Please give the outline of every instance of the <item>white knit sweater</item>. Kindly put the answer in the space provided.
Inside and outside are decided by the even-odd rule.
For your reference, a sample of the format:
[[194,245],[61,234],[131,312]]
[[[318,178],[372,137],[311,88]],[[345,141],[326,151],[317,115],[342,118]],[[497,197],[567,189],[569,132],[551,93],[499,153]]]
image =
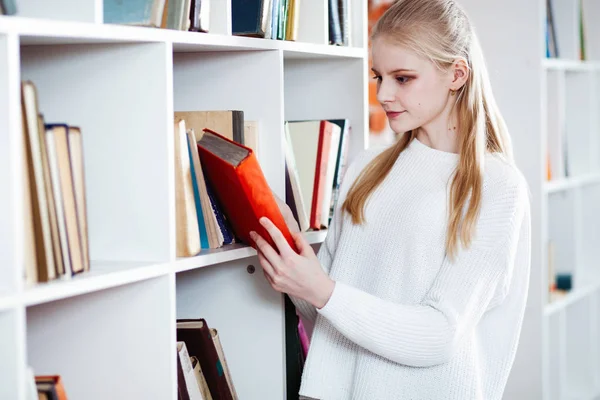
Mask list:
[[326,238],[317,255],[323,267],[336,283],[332,297],[320,311],[300,299],[293,299],[305,320],[314,325],[300,391],[301,395],[324,400],[371,400],[390,399],[413,400],[492,400],[501,399],[517,347],[528,290],[530,263],[530,217],[528,188],[520,172],[496,156],[486,155],[482,204],[472,247],[461,250],[453,263],[445,258],[445,241],[447,222],[447,201],[452,173],[458,162],[458,155],[434,149],[414,139],[395,163],[390,173],[368,201],[365,212],[366,224],[359,227],[338,210],[349,188],[362,169],[382,149],[371,149],[364,152],[351,164],[344,179],[336,212]]

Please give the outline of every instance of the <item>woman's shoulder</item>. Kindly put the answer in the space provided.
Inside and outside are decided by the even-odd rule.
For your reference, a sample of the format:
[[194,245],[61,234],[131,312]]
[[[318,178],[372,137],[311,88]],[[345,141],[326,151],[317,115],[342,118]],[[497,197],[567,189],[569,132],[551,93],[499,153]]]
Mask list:
[[522,172],[514,162],[510,161],[499,155],[493,154],[488,154],[485,165],[484,178],[484,191],[491,195],[495,196],[509,192],[527,194],[529,191],[527,180]]

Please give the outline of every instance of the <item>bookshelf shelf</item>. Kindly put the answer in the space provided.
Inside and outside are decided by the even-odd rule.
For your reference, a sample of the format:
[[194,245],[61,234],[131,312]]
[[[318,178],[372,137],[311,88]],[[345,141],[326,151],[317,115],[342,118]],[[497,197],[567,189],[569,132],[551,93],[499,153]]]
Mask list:
[[600,184],[600,173],[594,173],[581,176],[567,178],[550,181],[545,183],[545,190],[548,194],[572,189],[574,188],[578,188],[589,185]]
[[552,315],[556,313],[570,305],[597,293],[600,289],[600,280],[596,280],[582,287],[576,288],[572,290],[563,297],[545,305],[544,309],[544,313],[547,317]]
[[77,296],[100,291],[151,279],[168,274],[171,270],[169,264],[153,264],[138,262],[92,262],[90,272],[78,275],[70,279],[55,280],[37,285],[25,290],[22,297],[22,304],[26,306],[32,306],[51,302]]
[[554,70],[587,71],[595,71],[600,70],[600,62],[596,61],[585,61],[564,59],[548,58],[544,58],[542,61],[542,65],[545,69],[550,70],[550,69]]
[[[90,272],[67,279],[54,280],[46,283],[41,283],[26,289],[21,296],[17,295],[9,295],[0,297],[0,311],[11,309],[20,305],[31,306],[42,304],[117,287],[151,279],[162,276],[225,263],[233,261],[237,261],[256,256],[256,252],[252,247],[242,244],[234,244],[211,250],[204,250],[198,255],[194,257],[180,258],[173,262],[159,263],[138,262],[98,261],[92,263]],[[310,244],[317,245],[321,243],[326,235],[326,230],[321,231],[305,232],[304,236]],[[256,263],[257,268],[261,267]]]
[[287,58],[367,58],[366,49],[355,47],[335,46],[323,44],[271,40],[256,38],[235,36],[211,33],[202,33],[140,27],[67,21],[61,21],[19,17],[10,17],[0,16],[0,33],[11,33],[19,35],[22,45],[110,44],[121,43],[172,43],[174,52],[236,51],[282,50]]

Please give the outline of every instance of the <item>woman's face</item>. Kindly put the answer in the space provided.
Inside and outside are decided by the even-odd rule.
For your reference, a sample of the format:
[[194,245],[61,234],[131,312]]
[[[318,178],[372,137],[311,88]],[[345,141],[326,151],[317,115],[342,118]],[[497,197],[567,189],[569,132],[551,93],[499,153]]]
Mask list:
[[441,117],[444,110],[450,101],[450,90],[452,82],[451,68],[446,72],[441,71],[430,61],[419,56],[410,50],[391,43],[384,37],[377,37],[372,44],[372,62],[374,77],[377,81],[377,99],[386,112],[391,129],[397,133],[401,133],[431,124]]

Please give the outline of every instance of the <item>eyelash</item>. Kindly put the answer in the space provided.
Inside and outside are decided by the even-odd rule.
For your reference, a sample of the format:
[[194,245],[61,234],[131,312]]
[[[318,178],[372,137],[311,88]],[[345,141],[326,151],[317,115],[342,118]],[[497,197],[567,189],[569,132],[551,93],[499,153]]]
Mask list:
[[[395,78],[398,83],[402,85],[407,83],[414,78],[411,77],[401,76]],[[381,82],[382,77],[377,75],[372,77],[372,79],[377,80],[375,81]]]

